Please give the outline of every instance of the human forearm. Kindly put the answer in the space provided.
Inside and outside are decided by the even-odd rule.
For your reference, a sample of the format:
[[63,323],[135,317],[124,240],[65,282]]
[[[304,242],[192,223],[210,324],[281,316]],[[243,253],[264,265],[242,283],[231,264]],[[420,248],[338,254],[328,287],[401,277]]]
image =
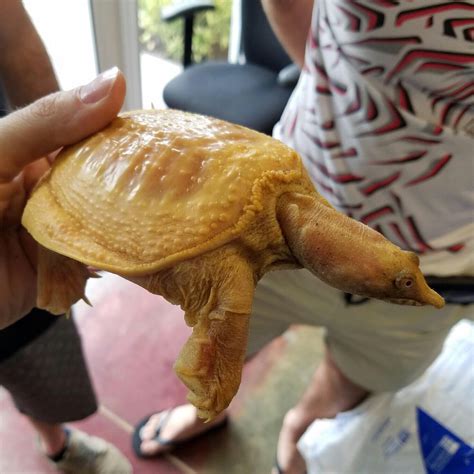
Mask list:
[[20,0],[3,0],[0,9],[0,77],[11,105],[15,108],[23,106],[32,102],[42,96],[58,90],[58,83],[51,62],[44,46],[38,34]]
[[311,18],[313,6],[315,0],[261,0],[268,19],[275,33],[287,52],[295,63],[302,67],[304,63],[304,56],[306,40],[311,23]]

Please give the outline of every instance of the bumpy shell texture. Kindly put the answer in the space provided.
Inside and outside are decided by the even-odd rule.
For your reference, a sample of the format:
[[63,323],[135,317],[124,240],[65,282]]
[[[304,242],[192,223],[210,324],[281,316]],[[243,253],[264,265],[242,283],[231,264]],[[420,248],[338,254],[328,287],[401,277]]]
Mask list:
[[33,192],[23,215],[23,224],[38,242],[51,250],[99,268],[131,275],[146,274],[218,247],[243,232],[255,213],[263,206],[265,196],[282,182],[291,183],[305,182],[307,178],[297,154],[281,143],[262,134],[215,119],[173,110],[135,111],[118,117],[107,128],[78,144],[63,151],[50,171]]

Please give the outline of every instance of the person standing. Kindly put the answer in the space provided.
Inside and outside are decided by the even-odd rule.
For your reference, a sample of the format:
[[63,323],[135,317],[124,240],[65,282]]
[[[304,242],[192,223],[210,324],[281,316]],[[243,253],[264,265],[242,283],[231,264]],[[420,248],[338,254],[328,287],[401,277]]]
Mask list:
[[10,394],[18,410],[25,415],[37,434],[41,452],[61,471],[71,473],[127,474],[132,472],[130,463],[120,451],[110,443],[76,429],[66,427],[64,423],[83,419],[97,411],[97,402],[88,371],[78,331],[72,317],[58,317],[34,307],[36,291],[35,252],[37,246],[21,227],[21,214],[28,192],[50,164],[42,157],[64,145],[72,143],[102,128],[116,116],[124,99],[125,85],[123,77],[117,69],[105,73],[88,85],[69,92],[56,92],[59,88],[52,66],[43,44],[20,0],[3,0],[0,4],[0,98],[0,112],[3,116],[11,109],[21,108],[0,119],[0,383]]

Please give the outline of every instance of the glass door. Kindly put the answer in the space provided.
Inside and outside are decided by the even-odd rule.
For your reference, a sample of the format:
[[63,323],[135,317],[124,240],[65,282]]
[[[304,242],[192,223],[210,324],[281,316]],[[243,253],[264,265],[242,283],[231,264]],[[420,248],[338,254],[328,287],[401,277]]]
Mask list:
[[[165,106],[162,99],[162,92],[166,84],[182,70],[183,38],[183,19],[167,23],[161,19],[163,9],[184,0],[24,0],[25,5],[48,50],[62,88],[68,89],[87,82],[100,72],[116,64],[124,73],[127,80],[127,93],[124,110]],[[207,60],[224,60],[237,61],[239,52],[240,0],[214,0],[215,10],[201,13],[196,16],[193,41],[193,55],[195,62]]]
[[[167,83],[182,71],[183,65],[184,37],[184,21],[181,17],[168,22],[163,20],[162,15],[167,9],[181,5],[189,5],[194,2],[188,0],[137,0],[138,25],[143,103],[145,108],[152,107],[160,108],[165,106],[162,97],[162,92]],[[229,43],[232,11],[238,1],[226,0],[214,0],[214,9],[201,12],[195,16],[192,42],[193,60],[197,63],[208,60],[227,60],[229,55]]]
[[45,45],[54,67],[62,89],[69,89],[88,82],[94,78],[97,73],[97,66],[94,39],[89,0],[23,0],[24,5],[29,14]]
[[99,70],[103,71],[116,65],[123,71],[127,81],[127,93],[124,106],[125,111],[142,108],[141,85],[138,39],[137,12],[137,0],[89,0],[95,39],[97,59]]

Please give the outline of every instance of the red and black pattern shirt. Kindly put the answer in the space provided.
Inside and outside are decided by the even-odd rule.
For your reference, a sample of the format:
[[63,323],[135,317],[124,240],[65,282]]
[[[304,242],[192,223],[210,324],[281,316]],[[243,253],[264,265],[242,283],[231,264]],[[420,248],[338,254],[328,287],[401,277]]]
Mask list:
[[412,250],[421,255],[427,271],[439,274],[474,273],[474,1],[383,0],[316,0],[306,49],[305,64],[300,80],[274,134],[298,151],[318,190],[338,209],[374,228],[403,248]]

